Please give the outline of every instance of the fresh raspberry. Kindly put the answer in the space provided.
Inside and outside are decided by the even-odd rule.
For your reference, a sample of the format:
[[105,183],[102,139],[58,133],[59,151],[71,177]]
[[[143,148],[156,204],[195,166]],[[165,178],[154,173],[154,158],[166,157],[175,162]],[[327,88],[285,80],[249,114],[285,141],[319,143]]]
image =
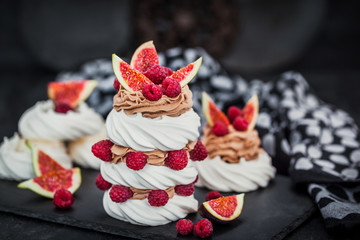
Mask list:
[[148,201],[151,206],[155,206],[157,207],[166,205],[169,199],[169,197],[166,191],[164,190],[153,190],[149,193],[148,197]]
[[188,234],[192,233],[194,224],[193,223],[191,220],[186,219],[182,219],[177,222],[176,227],[177,232],[181,234],[182,235],[190,235]]
[[195,189],[194,184],[190,183],[192,184],[184,185],[178,185],[175,187],[175,191],[177,195],[184,196],[190,196],[194,193]]
[[98,158],[104,161],[108,162],[112,160],[112,155],[111,148],[114,144],[109,140],[103,140],[96,143],[92,146],[92,153]]
[[184,169],[187,165],[188,163],[188,159],[186,151],[183,149],[179,150],[176,150],[168,152],[168,155],[165,160],[166,165],[170,168],[174,170],[180,170]]
[[140,170],[144,168],[147,162],[147,155],[141,152],[129,152],[126,156],[126,164],[128,168],[135,170]]
[[164,79],[169,76],[172,75],[173,71],[170,68],[164,67],[158,64],[156,64],[154,65],[143,74],[150,79],[153,83],[157,84],[161,84]]
[[131,198],[133,195],[133,193],[130,188],[125,186],[119,185],[114,185],[111,189],[109,195],[110,193],[110,197],[113,202],[120,203],[124,202]]
[[246,119],[240,116],[236,117],[236,118],[233,123],[233,126],[236,130],[241,131],[246,131],[248,127],[249,123]]
[[162,83],[162,90],[163,94],[171,98],[173,98],[177,96],[181,93],[181,87],[179,82],[169,77],[167,77]]
[[161,99],[162,95],[162,88],[160,86],[153,84],[148,84],[144,86],[142,90],[142,93],[145,98],[151,101],[156,101],[160,99]]
[[228,111],[227,115],[229,120],[231,121],[229,122],[233,122],[235,119],[237,117],[242,115],[242,110],[239,108],[235,106],[231,106],[228,110]]
[[215,191],[210,191],[212,192],[207,193],[206,197],[206,201],[207,201],[219,198],[219,197],[223,197],[222,196],[219,192]]
[[201,220],[194,225],[194,232],[198,237],[203,238],[211,236],[213,232],[213,228],[212,223],[207,219],[205,218]]
[[120,84],[117,78],[115,78],[114,81],[113,86],[116,91],[119,91],[120,87]]
[[201,161],[205,159],[208,155],[208,152],[206,148],[201,141],[197,141],[197,142],[193,150],[190,151],[190,159],[194,161]]
[[58,113],[62,113],[64,114],[68,112],[69,111],[73,111],[73,110],[69,105],[61,103],[60,103],[56,105],[54,111]]
[[219,121],[215,123],[212,128],[212,133],[213,133],[217,136],[223,136],[227,134],[228,133],[228,129],[227,127],[223,122]]
[[107,190],[111,188],[112,184],[108,182],[102,177],[101,173],[99,173],[96,179],[95,183],[97,187],[101,190]]
[[60,209],[66,209],[70,208],[74,201],[74,200],[73,196],[71,192],[65,189],[60,189],[56,191],[54,195],[53,202],[56,207]]

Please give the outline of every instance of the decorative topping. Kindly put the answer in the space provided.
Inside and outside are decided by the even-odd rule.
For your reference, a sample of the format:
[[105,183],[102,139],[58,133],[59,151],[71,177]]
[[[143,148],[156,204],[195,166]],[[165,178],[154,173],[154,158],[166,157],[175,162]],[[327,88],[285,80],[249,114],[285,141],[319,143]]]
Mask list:
[[219,122],[219,121],[225,124],[225,125],[229,125],[230,123],[225,114],[219,109],[208,95],[204,91],[202,94],[202,107],[204,115],[209,125],[212,126],[217,122]]
[[197,141],[197,142],[193,150],[190,151],[190,159],[194,161],[201,161],[205,159],[208,155],[208,152],[206,148],[201,141]]
[[141,90],[147,84],[152,84],[152,82],[144,75],[139,71],[133,68],[120,58],[114,54],[112,56],[112,61],[114,73],[115,73],[116,77],[124,89],[131,92],[135,92]]
[[227,116],[231,123],[232,122],[236,119],[235,118],[242,115],[242,110],[239,108],[235,106],[231,106],[228,110],[228,112]]
[[216,135],[217,136],[224,136],[229,133],[228,129],[227,125],[226,125],[222,122],[221,121],[217,121],[217,123],[216,121],[212,128],[212,133]]
[[182,235],[190,235],[188,234],[192,233],[194,224],[193,223],[191,220],[186,219],[182,219],[177,222],[176,227],[177,232],[181,234]]
[[56,105],[54,111],[58,113],[62,113],[64,114],[68,112],[69,111],[73,111],[73,110],[69,105],[60,103]]
[[97,85],[97,82],[94,80],[85,80],[81,81],[77,81],[57,82],[50,82],[48,85],[48,97],[54,101],[56,105],[61,104],[65,104],[69,106],[74,109],[80,104],[78,103],[85,101]]
[[259,110],[259,103],[257,94],[254,94],[248,101],[243,109],[243,118],[244,118],[248,121],[249,125],[247,131],[249,131],[253,130],[256,124],[258,116]]
[[142,89],[142,93],[144,97],[150,101],[158,101],[162,96],[162,88],[160,86],[153,84],[148,84]]
[[[137,189],[133,187],[130,187],[130,188],[133,192],[133,197],[130,199],[134,199],[141,200],[147,198],[148,196],[153,190],[149,189]],[[175,192],[175,188],[174,186],[172,187],[167,188],[169,189],[164,190],[168,195],[169,199],[174,197]]]
[[154,65],[143,74],[150,79],[153,83],[157,84],[161,84],[165,78],[173,74],[173,72],[170,68],[164,67],[158,64]]
[[175,187],[175,191],[177,195],[186,196],[190,196],[194,193],[195,189],[194,184],[190,183],[192,184],[184,185],[178,185]]
[[108,162],[112,160],[112,157],[111,148],[114,144],[109,140],[103,140],[96,143],[92,146],[92,153],[98,158],[106,162]]
[[219,192],[215,191],[209,191],[211,192],[207,193],[206,197],[206,201],[212,200],[215,199],[222,197],[222,196]]
[[104,191],[110,189],[112,185],[112,184],[108,182],[102,177],[101,173],[99,173],[96,179],[95,183],[98,188],[99,189]]
[[147,156],[141,152],[129,152],[126,156],[126,165],[131,169],[136,170],[134,171],[140,170],[144,168],[147,162]]
[[207,219],[205,218],[201,220],[194,225],[194,231],[195,235],[201,238],[211,237],[209,236],[211,236],[213,232],[213,228],[212,223]]
[[241,131],[246,131],[248,129],[249,123],[246,119],[240,116],[236,117],[236,118],[233,123],[233,126],[236,130]]
[[189,64],[185,67],[180,69],[173,73],[170,77],[171,78],[179,82],[181,86],[182,87],[186,86],[196,75],[199,70],[200,67],[202,62],[202,57],[199,58],[199,59],[194,62]]
[[188,157],[186,151],[183,149],[179,150],[170,151],[167,157],[165,160],[166,165],[172,169],[175,170],[181,170],[185,168],[187,166],[188,162]]
[[204,202],[200,207],[199,210],[200,215],[208,218],[215,222],[223,223],[227,223],[236,219],[241,213],[243,207],[244,199],[244,194],[239,194],[231,196],[222,197]]
[[148,200],[149,204],[152,206],[158,207],[161,206],[165,206],[167,203],[169,199],[169,197],[166,191],[164,190],[153,190],[149,193]]
[[72,193],[69,191],[64,189],[60,189],[55,192],[53,202],[56,207],[60,209],[66,209],[70,208],[74,201],[74,199]]
[[119,185],[114,185],[111,189],[109,194],[112,201],[117,203],[121,203],[126,201],[129,199],[133,196],[133,193],[130,188],[125,186]]
[[159,61],[155,46],[154,47],[153,41],[149,41],[142,44],[142,45],[138,47],[132,57],[130,64],[131,67],[143,73],[144,73],[154,65],[159,63]]
[[120,84],[117,78],[115,78],[114,81],[113,85],[114,89],[118,92],[120,88]]
[[163,94],[169,97],[169,98],[173,98],[178,96],[181,92],[181,87],[179,82],[174,79],[170,78],[172,77],[167,77],[162,83],[162,88]]

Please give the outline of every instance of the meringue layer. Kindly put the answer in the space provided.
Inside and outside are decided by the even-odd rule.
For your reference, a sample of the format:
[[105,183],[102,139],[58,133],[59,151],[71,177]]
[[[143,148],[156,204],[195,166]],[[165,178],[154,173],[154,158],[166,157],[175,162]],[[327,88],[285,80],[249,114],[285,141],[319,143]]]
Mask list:
[[184,148],[188,143],[196,140],[199,135],[198,129],[200,126],[200,117],[191,109],[178,117],[160,116],[153,119],[143,117],[140,112],[129,116],[122,110],[118,112],[113,109],[109,114],[106,121],[106,127],[108,136],[111,141],[118,145],[131,148],[137,151],[151,151],[156,149],[164,151],[178,150]]
[[103,178],[107,181],[115,185],[119,184],[122,185],[139,189],[160,189],[164,190],[170,187],[177,185],[186,185],[192,183],[196,179],[197,173],[196,169],[191,160],[189,160],[188,165],[183,169],[179,171],[173,170],[166,166],[157,166],[146,164],[144,168],[140,170],[136,171],[128,168],[124,162],[119,162],[115,164],[108,162],[102,162],[100,170]]
[[242,157],[238,163],[227,163],[221,160],[219,155],[212,159],[208,158],[200,162],[194,162],[194,164],[199,173],[199,178],[195,186],[204,187],[213,190],[225,192],[246,192],[255,190],[261,187],[266,187],[271,179],[274,178],[276,171],[272,165],[270,156],[263,150],[259,155],[257,159],[251,161],[247,161]]
[[78,107],[76,111],[68,111],[66,114],[54,112],[54,104],[52,100],[48,100],[46,101],[39,101],[32,107],[23,113],[19,122],[19,130],[22,136],[27,139],[37,139],[54,141],[55,140],[74,140],[88,135],[92,135],[100,131],[103,125],[103,118],[92,109],[88,107],[86,103],[81,103]]
[[109,195],[109,190],[104,193],[103,204],[104,208],[108,215],[114,218],[134,224],[139,225],[150,226],[154,226],[163,225],[176,220],[186,217],[188,213],[196,212],[198,207],[198,202],[193,195],[185,197],[181,196],[175,194],[173,198],[169,199],[166,205],[161,207],[154,207],[149,204],[147,199],[140,200],[136,199],[130,199],[123,203],[116,203],[112,201]]

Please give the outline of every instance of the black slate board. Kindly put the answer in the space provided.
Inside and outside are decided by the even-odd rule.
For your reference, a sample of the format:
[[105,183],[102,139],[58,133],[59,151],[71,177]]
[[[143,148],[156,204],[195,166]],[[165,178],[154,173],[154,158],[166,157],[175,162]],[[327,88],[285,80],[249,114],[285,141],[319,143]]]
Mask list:
[[[81,186],[75,194],[75,201],[71,209],[64,211],[56,209],[50,200],[41,197],[31,191],[17,188],[17,183],[12,181],[0,180],[0,190],[1,194],[0,203],[0,211],[14,213],[20,215],[57,223],[128,237],[139,239],[173,239],[184,238],[176,234],[175,226],[175,222],[166,225],[154,227],[146,227],[138,226],[114,219],[108,216],[103,209],[102,204],[102,200],[103,192],[97,189],[94,182],[98,172],[93,170],[83,169],[82,174],[83,181]],[[214,234],[212,239],[233,239],[236,237],[244,239],[267,239],[274,238],[279,239],[285,236],[303,222],[313,213],[315,208],[309,197],[305,194],[301,193],[294,189],[289,178],[279,175],[275,179],[267,188],[246,194],[245,199],[244,208],[240,218],[233,222],[225,225],[214,225]],[[200,202],[204,201],[207,190],[202,188],[197,188],[195,196]],[[195,222],[201,219],[201,216],[197,214],[191,214],[187,217]],[[185,239],[191,239],[196,237],[189,236]]]

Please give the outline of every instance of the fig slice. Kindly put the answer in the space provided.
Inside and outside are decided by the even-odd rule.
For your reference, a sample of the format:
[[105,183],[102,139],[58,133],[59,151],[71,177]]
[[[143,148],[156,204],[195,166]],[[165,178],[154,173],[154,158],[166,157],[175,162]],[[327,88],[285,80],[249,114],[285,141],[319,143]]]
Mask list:
[[196,75],[198,72],[202,62],[202,57],[201,57],[195,61],[180,69],[175,72],[170,76],[169,77],[178,81],[182,87],[186,86]]
[[131,60],[130,65],[133,68],[141,72],[142,73],[144,73],[154,65],[159,64],[159,61],[156,49],[153,43],[153,41],[148,41],[139,46],[134,53]]
[[242,111],[242,117],[246,119],[247,120],[249,124],[247,130],[248,131],[249,131],[253,130],[256,124],[259,112],[259,103],[257,94],[254,94],[248,101]]
[[226,115],[218,108],[210,97],[206,92],[203,92],[202,95],[202,108],[203,112],[208,124],[212,127],[215,123],[219,121],[224,123],[226,126],[230,125],[230,123]]

